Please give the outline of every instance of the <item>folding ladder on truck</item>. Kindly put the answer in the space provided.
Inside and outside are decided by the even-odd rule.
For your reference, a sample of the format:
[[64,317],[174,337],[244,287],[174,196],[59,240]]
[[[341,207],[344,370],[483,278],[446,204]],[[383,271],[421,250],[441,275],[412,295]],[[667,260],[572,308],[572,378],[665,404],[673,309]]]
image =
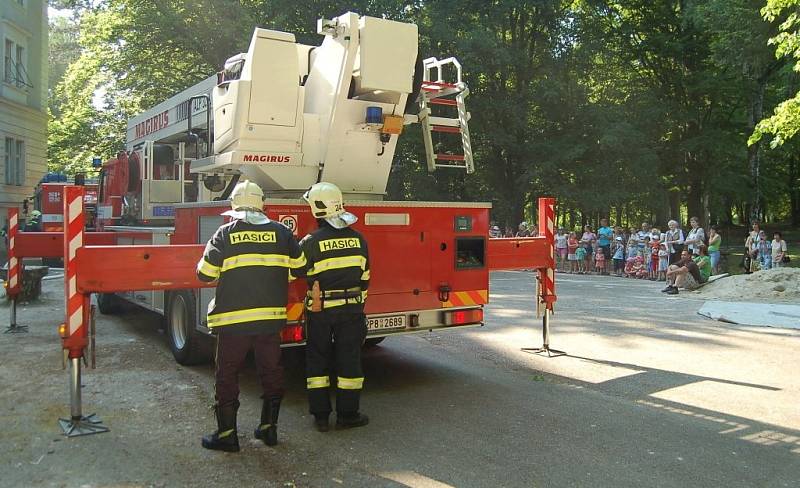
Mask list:
[[[452,57],[440,60],[434,57],[423,60],[424,73],[419,100],[420,107],[419,120],[422,127],[428,169],[431,173],[437,168],[456,168],[465,169],[467,173],[474,173],[474,167],[468,125],[470,115],[465,106],[465,98],[470,94],[467,86],[462,80],[462,67],[456,58]],[[461,138],[461,145],[464,154],[454,154],[448,151],[440,151],[435,147],[432,135],[435,132],[445,134],[459,134]],[[433,107],[455,107],[457,111],[457,118],[433,115]],[[456,82],[449,82],[444,80],[442,68],[451,64],[456,70]]]

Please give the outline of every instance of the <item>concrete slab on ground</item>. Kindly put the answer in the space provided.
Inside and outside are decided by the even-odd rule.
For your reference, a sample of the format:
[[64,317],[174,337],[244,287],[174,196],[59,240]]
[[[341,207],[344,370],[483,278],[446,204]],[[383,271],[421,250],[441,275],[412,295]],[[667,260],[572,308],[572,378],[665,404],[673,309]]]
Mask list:
[[771,304],[744,302],[708,301],[699,309],[698,314],[718,321],[744,325],[783,328],[800,329],[800,305]]

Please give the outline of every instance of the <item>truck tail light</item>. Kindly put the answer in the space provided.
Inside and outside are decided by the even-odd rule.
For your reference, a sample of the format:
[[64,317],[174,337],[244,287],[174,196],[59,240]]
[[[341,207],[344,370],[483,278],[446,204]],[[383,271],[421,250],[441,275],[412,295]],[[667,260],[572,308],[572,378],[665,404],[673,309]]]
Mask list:
[[282,343],[295,343],[302,342],[304,338],[303,327],[301,324],[292,324],[284,327],[281,332],[281,339]]
[[483,308],[478,308],[476,309],[460,310],[444,312],[444,323],[448,326],[469,324],[483,322]]

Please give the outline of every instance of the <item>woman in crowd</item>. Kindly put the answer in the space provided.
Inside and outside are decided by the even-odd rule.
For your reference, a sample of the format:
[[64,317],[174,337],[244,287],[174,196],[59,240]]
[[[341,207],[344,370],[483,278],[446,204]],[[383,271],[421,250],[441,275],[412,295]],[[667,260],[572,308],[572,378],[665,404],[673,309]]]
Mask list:
[[752,228],[745,240],[745,253],[743,263],[743,268],[747,274],[754,272],[756,269],[756,259],[755,257],[757,253],[756,246],[760,230],[760,223],[758,220],[754,220],[752,224]]
[[557,267],[560,271],[565,272],[567,271],[568,243],[568,237],[569,237],[564,228],[559,228],[555,238],[555,246],[557,261],[558,259]]
[[684,242],[688,247],[690,254],[694,256],[699,255],[699,250],[700,246],[705,244],[705,233],[703,229],[700,225],[698,217],[690,217],[690,224],[691,228],[686,237]]
[[773,267],[784,267],[788,263],[787,246],[786,241],[782,239],[782,232],[774,232],[773,239],[771,246],[772,264]]
[[712,225],[709,232],[708,253],[711,261],[712,271],[713,274],[719,274],[720,248],[722,240],[721,236],[718,232],[717,225]]
[[683,232],[680,228],[678,222],[674,220],[670,220],[668,223],[668,230],[665,235],[664,243],[667,247],[667,250],[669,254],[669,258],[668,260],[669,264],[674,264],[679,260],[684,247],[684,236]]
[[585,251],[583,267],[583,271],[590,270],[592,269],[591,262],[593,255],[594,246],[597,240],[596,234],[592,232],[591,224],[584,227],[584,232],[580,240],[580,245]]
[[577,253],[579,246],[579,242],[575,232],[570,232],[567,241],[567,249],[568,253],[567,258],[569,262],[570,266],[570,273],[577,273],[580,271],[579,267],[579,263]]

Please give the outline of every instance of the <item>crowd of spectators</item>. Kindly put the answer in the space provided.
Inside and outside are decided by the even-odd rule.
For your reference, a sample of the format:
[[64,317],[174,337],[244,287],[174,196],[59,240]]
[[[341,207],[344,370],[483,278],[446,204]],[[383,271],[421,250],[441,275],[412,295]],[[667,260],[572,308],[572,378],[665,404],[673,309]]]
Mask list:
[[[664,229],[653,227],[645,221],[639,229],[610,226],[607,219],[601,219],[599,227],[595,230],[591,225],[586,225],[580,233],[559,228],[556,237],[557,268],[566,273],[607,275],[666,282],[667,286],[663,291],[670,294],[678,294],[678,288],[695,289],[707,281],[709,277],[720,272],[720,248],[723,240],[716,226],[705,229],[697,217],[689,219],[690,228],[685,231],[676,220],[670,220]],[[775,232],[770,242],[757,221],[745,242],[745,260],[743,264],[746,272],[783,266],[788,262],[787,245],[780,232]]]
[[[663,230],[644,221],[639,229],[609,225],[608,219],[600,219],[600,224],[596,231],[591,225],[585,225],[581,231],[568,231],[562,227],[558,229],[555,238],[557,269],[563,273],[609,275],[666,282],[665,293],[678,294],[678,288],[696,289],[708,280],[710,276],[720,273],[720,248],[723,240],[716,226],[710,226],[706,231],[697,217],[690,217],[688,230],[684,231],[676,220],[670,220]],[[744,243],[744,257],[741,265],[746,273],[785,266],[789,261],[786,242],[780,232],[773,232],[771,242],[767,235],[760,227],[760,222],[755,221]],[[527,237],[533,235],[528,224],[522,221],[515,230],[509,226],[504,231],[493,222],[490,227],[490,237]]]

